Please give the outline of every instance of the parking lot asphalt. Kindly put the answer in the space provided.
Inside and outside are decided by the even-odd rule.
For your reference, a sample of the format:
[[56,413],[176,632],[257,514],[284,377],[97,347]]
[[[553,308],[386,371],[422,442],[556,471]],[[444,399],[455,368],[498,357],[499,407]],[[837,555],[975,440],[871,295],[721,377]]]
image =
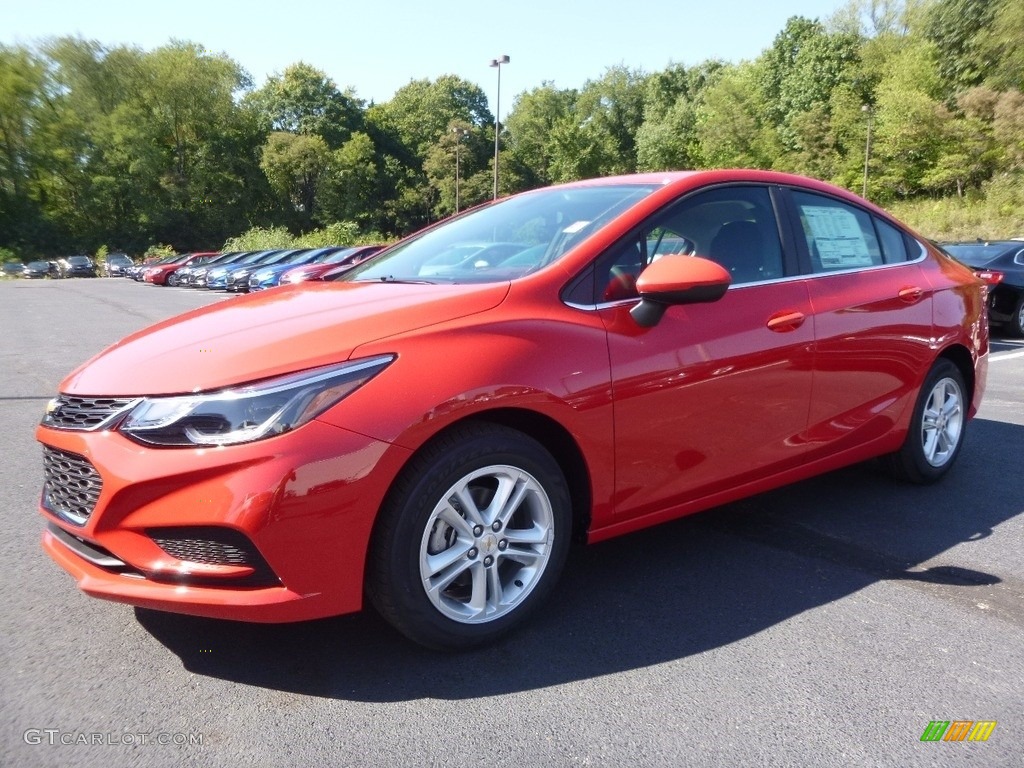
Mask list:
[[[0,453],[0,555],[7,587],[0,622],[0,766],[395,766],[399,765],[568,766],[810,766],[1021,765],[1024,739],[1024,342],[994,339],[986,399],[953,472],[936,486],[916,487],[893,482],[870,462],[613,541],[575,549],[551,601],[526,628],[495,647],[457,655],[433,653],[409,644],[370,612],[303,624],[266,626],[174,616],[86,598],[39,547],[43,521],[36,511],[42,479],[41,455],[32,431],[62,378],[76,365],[128,333],[179,312],[228,298],[221,294],[138,284],[122,279],[0,282]],[[986,742],[923,742],[930,721],[997,721]]]

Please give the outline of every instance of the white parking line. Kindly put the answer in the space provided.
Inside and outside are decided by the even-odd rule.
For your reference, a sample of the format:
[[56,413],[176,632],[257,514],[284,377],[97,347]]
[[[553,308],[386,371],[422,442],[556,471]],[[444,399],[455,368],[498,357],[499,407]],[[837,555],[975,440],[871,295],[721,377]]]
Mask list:
[[1020,357],[1024,357],[1024,349],[1019,351],[1011,351],[995,353],[990,354],[990,362],[998,361],[1016,358]]

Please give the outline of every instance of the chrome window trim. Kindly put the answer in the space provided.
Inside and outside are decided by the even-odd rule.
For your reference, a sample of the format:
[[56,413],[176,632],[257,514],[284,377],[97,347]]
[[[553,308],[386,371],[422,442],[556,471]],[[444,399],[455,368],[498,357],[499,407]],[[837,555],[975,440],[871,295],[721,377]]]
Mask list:
[[[812,279],[877,270],[885,270],[902,267],[923,262],[927,256],[927,250],[917,239],[913,240],[921,248],[921,253],[916,259],[899,262],[823,272],[815,272],[730,285],[728,291],[745,289],[744,288]],[[634,303],[640,300],[640,296],[592,304],[581,304],[574,302],[562,302],[567,306],[574,309],[589,311]]]

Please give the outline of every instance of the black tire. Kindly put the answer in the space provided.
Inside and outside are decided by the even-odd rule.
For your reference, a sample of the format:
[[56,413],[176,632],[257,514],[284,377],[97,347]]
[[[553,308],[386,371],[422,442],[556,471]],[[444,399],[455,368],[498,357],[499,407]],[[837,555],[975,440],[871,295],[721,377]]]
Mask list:
[[1024,297],[1023,295],[1015,307],[1012,316],[1006,326],[1007,334],[1017,338],[1024,338]]
[[899,479],[919,484],[933,483],[947,473],[955,462],[962,447],[966,429],[969,404],[967,389],[961,371],[949,359],[939,358],[928,373],[919,391],[907,436],[901,449],[885,457],[885,462],[890,472]]
[[176,273],[172,272],[166,279],[166,285],[171,287],[175,287],[179,285],[179,279]]
[[[390,624],[414,641],[431,648],[449,650],[469,648],[494,641],[527,618],[547,597],[557,580],[567,556],[571,526],[571,503],[567,484],[558,464],[544,446],[521,432],[494,424],[474,423],[454,428],[427,445],[401,474],[381,509],[375,528],[368,561],[367,592],[371,603]],[[497,515],[488,507],[501,488],[504,498]],[[428,590],[427,584],[436,577],[436,588]]]

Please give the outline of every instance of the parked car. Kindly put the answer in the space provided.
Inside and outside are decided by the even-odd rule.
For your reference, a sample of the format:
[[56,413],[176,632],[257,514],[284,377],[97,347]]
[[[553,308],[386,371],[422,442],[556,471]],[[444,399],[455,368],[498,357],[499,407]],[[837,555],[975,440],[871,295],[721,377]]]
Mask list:
[[255,271],[276,264],[289,262],[307,253],[309,249],[287,249],[266,256],[251,263],[241,263],[236,266],[229,266],[225,281],[225,289],[229,292],[249,292],[249,277]]
[[[43,548],[92,595],[160,610],[265,622],[303,620],[360,610],[365,598],[401,632],[430,647],[465,648],[500,638],[542,604],[562,570],[571,540],[600,541],[875,457],[909,482],[935,482],[953,468],[985,387],[989,335],[981,279],[873,205],[833,186],[791,175],[757,171],[700,171],[604,178],[535,190],[481,206],[406,239],[332,282],[287,286],[203,308],[136,333],[93,358],[64,379],[36,434],[44,455]],[[488,240],[521,243],[523,252],[483,265],[477,260],[437,263],[439,253]]]
[[181,268],[203,258],[217,255],[217,252],[197,252],[184,254],[172,260],[158,264],[143,270],[142,277],[143,281],[158,285],[177,286],[176,272]]
[[211,267],[206,274],[206,288],[213,290],[222,290],[226,289],[229,274],[236,268],[258,264],[281,253],[283,249],[273,249],[253,252],[242,258],[232,263]]
[[254,252],[231,252],[204,264],[196,266],[190,272],[187,283],[183,281],[182,285],[194,288],[207,288],[207,275],[209,271],[218,267],[237,263],[246,258],[250,257]]
[[197,271],[213,264],[223,263],[232,257],[237,255],[241,252],[234,251],[225,253],[218,253],[198,258],[187,265],[177,270],[174,274],[175,285],[183,287],[192,287],[195,275]]
[[1019,240],[961,242],[943,243],[942,247],[960,261],[972,268],[991,285],[988,302],[988,311],[990,322],[1016,337],[1024,337],[1024,241]]
[[83,255],[73,255],[58,261],[59,278],[85,277],[96,277],[97,275],[95,263],[91,257]]
[[40,279],[50,277],[56,277],[57,275],[52,263],[53,262],[36,260],[29,263],[23,266],[21,276],[30,279]]
[[264,290],[279,285],[283,275],[302,266],[314,266],[333,255],[343,251],[348,250],[341,246],[332,246],[315,249],[309,249],[281,262],[257,268],[250,273],[248,291],[255,291]]
[[22,262],[18,261],[7,261],[9,262],[4,262],[1,269],[3,275],[10,277],[16,277],[21,276],[24,266]]
[[340,273],[366,260],[383,249],[384,245],[364,245],[344,248],[308,264],[290,269],[283,273],[280,278],[280,284],[296,283],[311,280],[321,279],[327,274]]
[[123,276],[126,269],[134,266],[134,262],[127,254],[118,252],[116,253],[110,253],[105,256],[103,263],[103,269],[105,277]]
[[124,274],[125,276],[138,282],[142,281],[145,270],[156,265],[168,263],[179,258],[179,254],[171,254],[161,257],[156,257],[144,258],[142,262],[134,265],[125,269]]

